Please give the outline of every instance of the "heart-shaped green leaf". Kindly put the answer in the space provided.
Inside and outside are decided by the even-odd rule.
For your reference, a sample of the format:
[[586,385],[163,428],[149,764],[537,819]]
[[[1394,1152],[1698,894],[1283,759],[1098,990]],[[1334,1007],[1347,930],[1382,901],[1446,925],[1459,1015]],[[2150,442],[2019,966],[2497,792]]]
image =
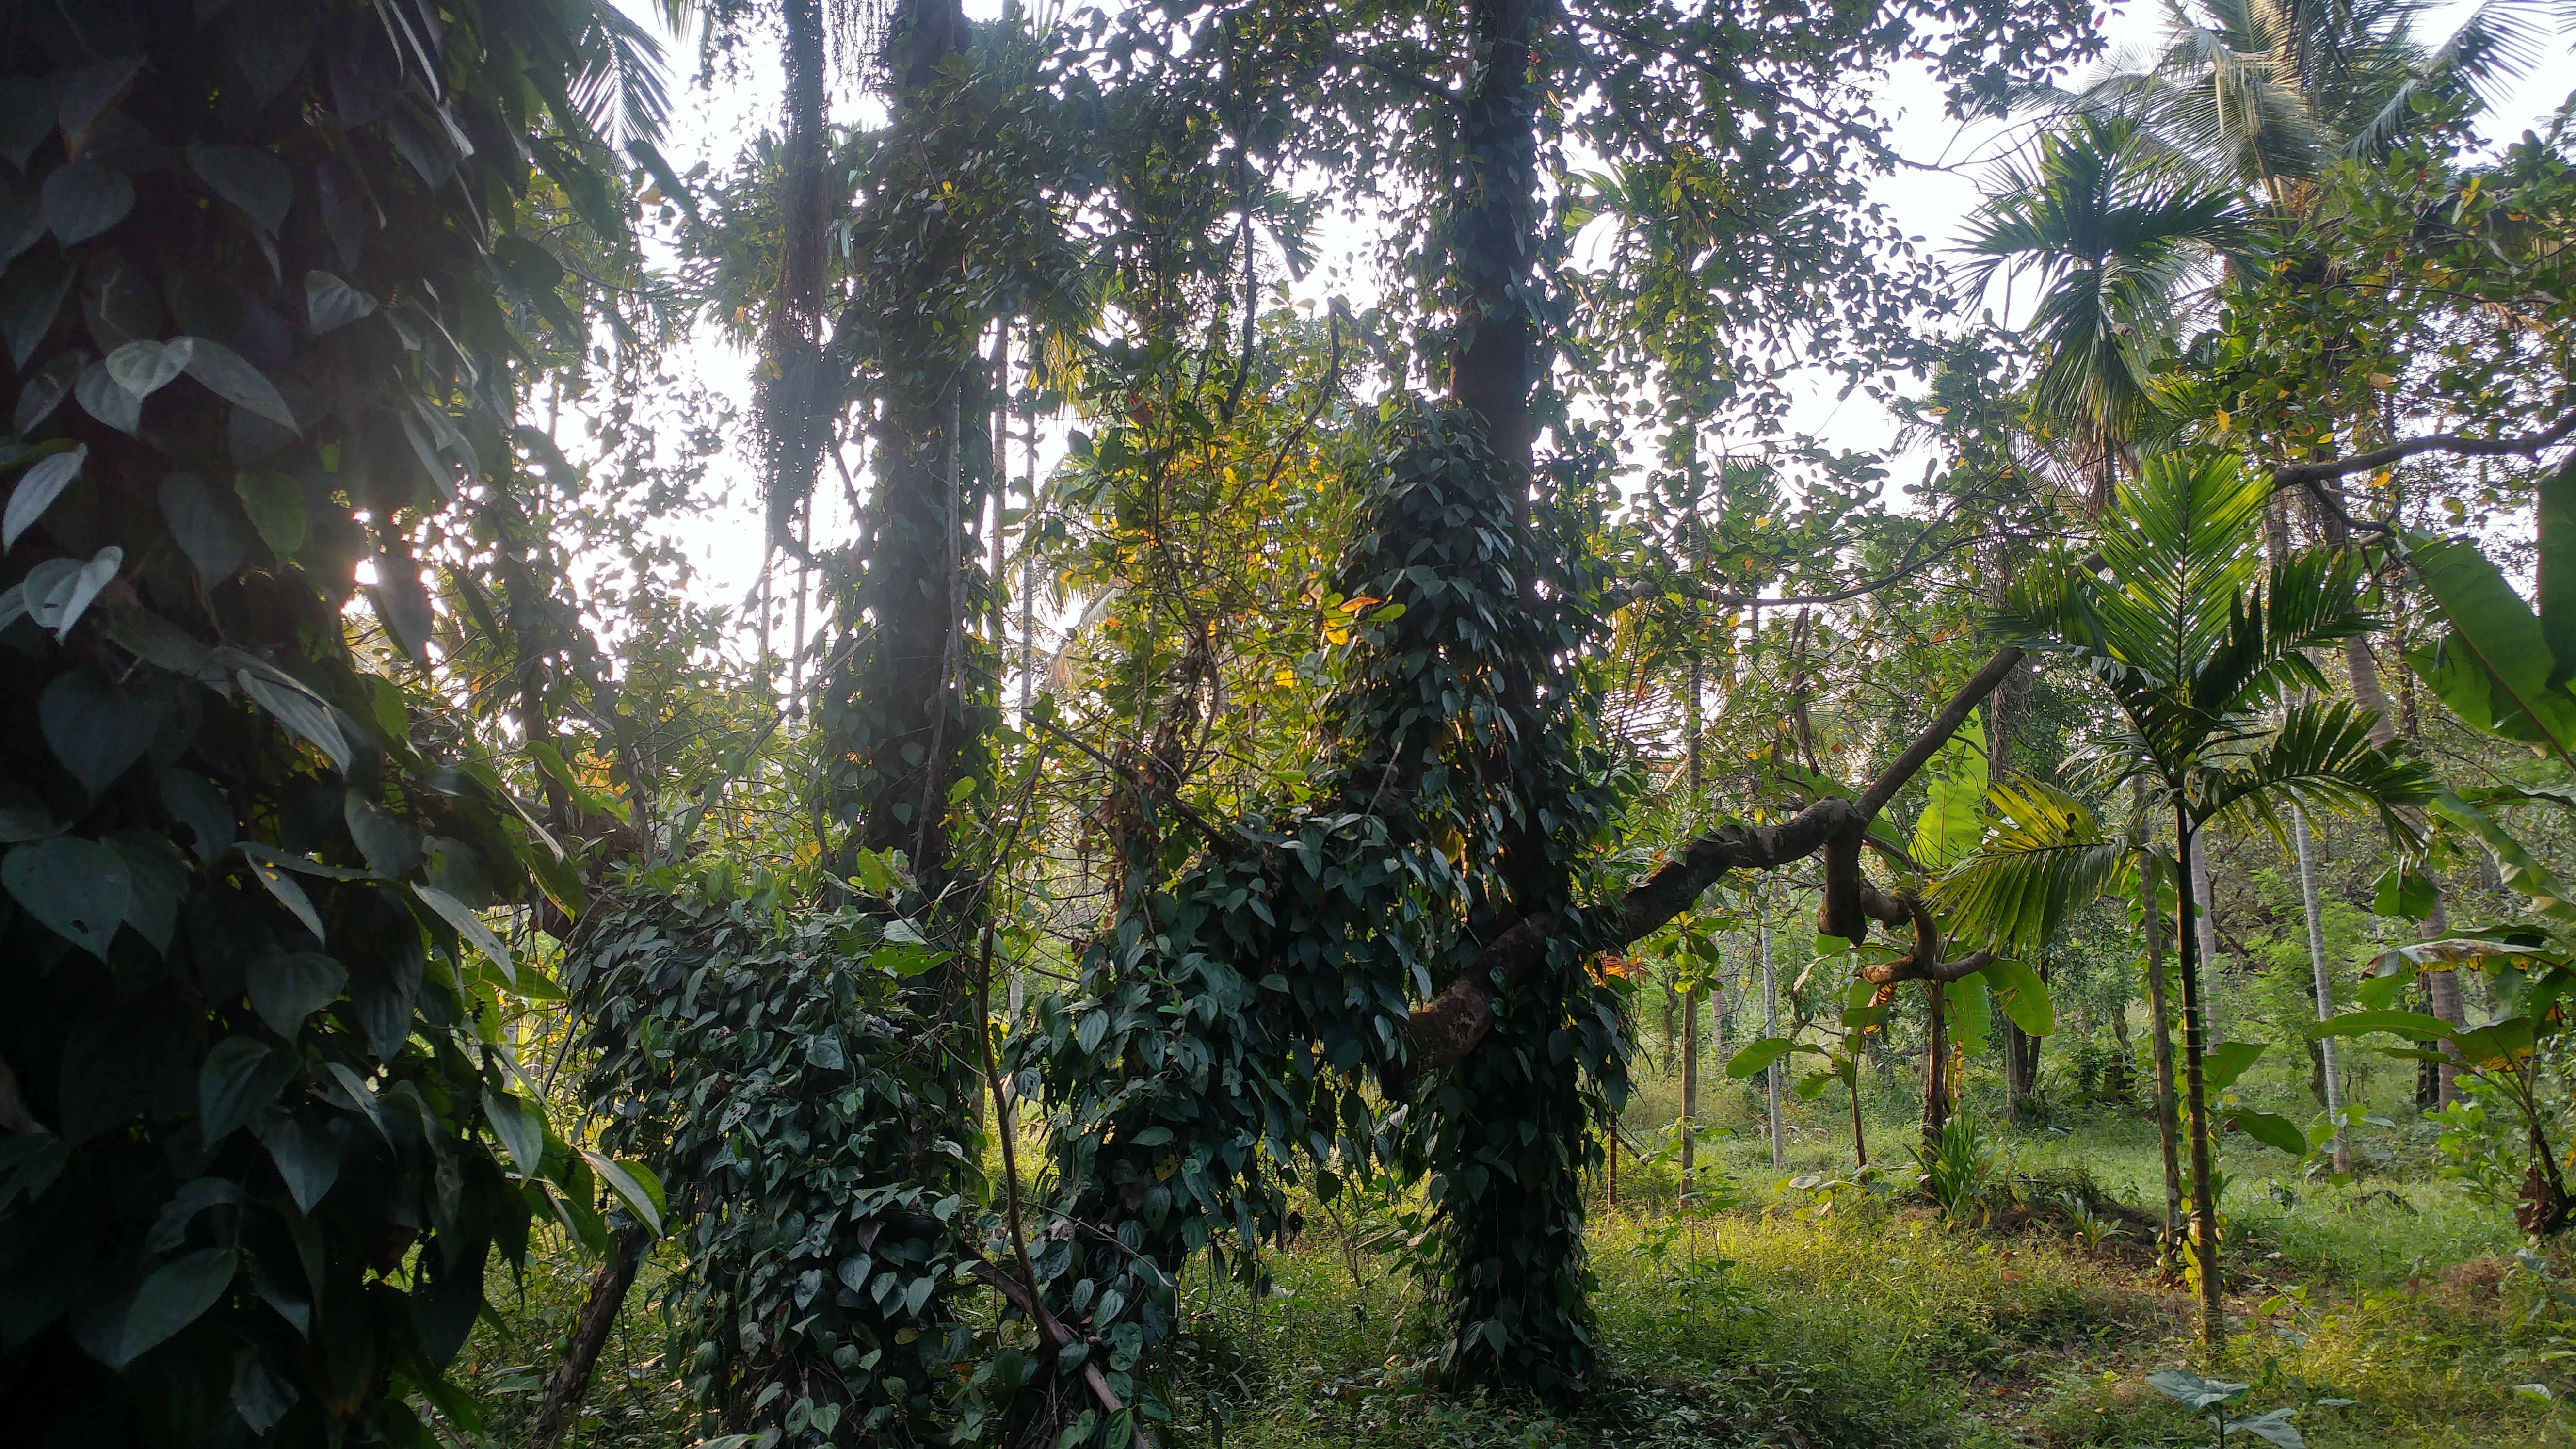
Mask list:
[[55,169],[44,181],[40,194],[43,213],[58,240],[65,248],[83,242],[115,226],[131,212],[137,198],[131,181],[122,174],[86,160],[75,160]]
[[279,233],[294,196],[293,178],[284,163],[266,152],[240,146],[211,146],[192,142],[185,152],[190,169],[218,195],[242,210],[272,237]]
[[200,578],[209,588],[230,578],[247,552],[251,534],[238,501],[224,494],[193,473],[173,473],[164,479],[158,492],[162,516],[172,536],[197,569]]
[[0,520],[0,549],[8,548],[51,507],[81,470],[89,452],[85,444],[66,452],[54,453],[30,465],[12,492],[5,510],[5,520]]
[[252,1037],[235,1035],[218,1042],[208,1054],[199,1076],[199,1138],[210,1148],[263,1112],[297,1072],[297,1058]]
[[308,1017],[343,994],[348,985],[347,969],[331,957],[313,952],[273,953],[251,963],[247,974],[250,999],[260,1016],[277,1034],[292,1040]]
[[192,349],[186,368],[187,373],[223,398],[284,428],[300,433],[300,428],[286,402],[273,383],[245,358],[220,344],[201,337],[189,337]]
[[185,368],[194,348],[188,339],[182,338],[168,343],[143,340],[126,343],[109,354],[105,360],[106,371],[114,381],[138,399],[146,398],[178,377]]
[[237,1274],[238,1260],[232,1249],[208,1248],[179,1258],[155,1270],[143,1283],[128,1312],[112,1367],[120,1367],[163,1343],[196,1321],[223,1296]]
[[162,707],[142,689],[121,689],[87,667],[61,675],[48,684],[40,696],[39,715],[42,732],[51,751],[93,797],[102,793],[145,753],[161,724]]
[[13,847],[0,865],[0,886],[43,926],[103,961],[130,904],[131,890],[127,865],[113,849],[91,840],[62,836]]

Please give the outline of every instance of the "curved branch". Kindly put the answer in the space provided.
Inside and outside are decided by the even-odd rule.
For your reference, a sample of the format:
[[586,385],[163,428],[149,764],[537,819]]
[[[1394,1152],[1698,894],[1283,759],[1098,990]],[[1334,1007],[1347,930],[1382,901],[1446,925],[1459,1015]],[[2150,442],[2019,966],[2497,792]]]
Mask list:
[[1371,72],[1406,89],[1455,107],[1462,104],[1462,97],[1455,91],[1419,73],[1389,62],[1379,60],[1346,46],[1331,45],[1321,53],[1329,60]]
[[2479,438],[2458,434],[2436,434],[2407,439],[2367,452],[2339,458],[2280,465],[2272,472],[2273,487],[2305,486],[2379,468],[2423,453],[2442,452],[2460,456],[2533,456],[2576,435],[2576,411],[2572,411],[2542,432],[2519,438]]
[[[1814,855],[1836,841],[1863,839],[1872,818],[1957,730],[1974,708],[2022,662],[2024,651],[2008,644],[1998,651],[1856,801],[1834,798],[1817,801],[1786,820],[1769,826],[1724,825],[1699,837],[1611,906],[1601,945],[1620,948],[1642,938],[1687,909],[1710,886],[1735,869],[1772,870]],[[1389,1074],[1388,1092],[1403,1096],[1412,1072],[1453,1065],[1481,1045],[1491,1029],[1501,988],[1532,975],[1546,962],[1552,940],[1568,926],[1565,917],[1551,911],[1524,918],[1494,938],[1440,993],[1409,1014],[1411,1068]],[[1901,907],[1857,878],[1858,849],[1835,852],[1850,862],[1843,886],[1828,883],[1828,892],[1847,891],[1860,914],[1898,925],[1920,907]],[[1983,967],[1982,959],[1959,974]]]

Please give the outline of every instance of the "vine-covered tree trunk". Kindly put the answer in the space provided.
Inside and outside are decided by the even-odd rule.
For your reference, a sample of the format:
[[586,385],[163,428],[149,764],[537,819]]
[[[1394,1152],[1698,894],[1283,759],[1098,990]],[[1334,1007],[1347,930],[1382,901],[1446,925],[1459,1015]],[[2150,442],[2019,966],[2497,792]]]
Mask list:
[[949,69],[968,46],[969,32],[957,0],[907,0],[893,14],[889,36],[895,122],[861,227],[875,245],[864,293],[914,309],[874,323],[882,399],[875,425],[875,490],[864,519],[864,563],[846,629],[858,639],[836,725],[848,744],[850,777],[842,814],[855,817],[854,846],[905,852],[925,889],[936,896],[949,863],[948,793],[981,743],[969,697],[977,662],[968,658],[967,573],[977,553],[971,534],[990,475],[987,389],[979,346],[986,318],[959,311],[947,235],[914,215],[922,188],[936,188],[942,168],[960,161],[939,144],[940,110]]
[[[1500,998],[1493,1032],[1454,1074],[1470,1106],[1444,1137],[1443,1259],[1448,1283],[1449,1369],[1461,1381],[1565,1391],[1590,1377],[1595,1339],[1582,1227],[1581,1171],[1594,1147],[1580,1061],[1550,1047],[1574,1002],[1589,997],[1581,940],[1551,942],[1543,966]],[[1461,108],[1461,203],[1450,219],[1449,255],[1456,310],[1449,379],[1450,396],[1481,430],[1492,460],[1490,486],[1521,534],[1519,604],[1533,619],[1551,617],[1535,569],[1552,551],[1536,545],[1533,505],[1536,262],[1540,248],[1537,164],[1539,85],[1534,73],[1538,0],[1470,0],[1471,47]],[[1556,641],[1532,630],[1533,650],[1501,661],[1501,703],[1513,735],[1487,750],[1481,789],[1511,820],[1472,930],[1486,940],[1524,920],[1572,910],[1574,844],[1565,838],[1585,816],[1569,793],[1562,689],[1548,683]],[[1500,1154],[1513,1168],[1491,1173],[1481,1163]]]

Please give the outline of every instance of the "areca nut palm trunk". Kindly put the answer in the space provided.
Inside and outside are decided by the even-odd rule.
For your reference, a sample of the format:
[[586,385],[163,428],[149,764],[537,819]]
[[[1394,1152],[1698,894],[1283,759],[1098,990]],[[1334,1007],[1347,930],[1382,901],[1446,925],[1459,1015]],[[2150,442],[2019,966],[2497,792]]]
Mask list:
[[[2299,873],[2305,927],[2311,961],[2318,1019],[2323,1022],[2334,1015],[2330,972],[2325,951],[2310,829],[2304,812],[2294,803],[2289,811]],[[2318,1041],[2323,1067],[2323,1102],[2329,1118],[2335,1125],[2332,1159],[2336,1173],[2350,1172],[2350,1148],[2343,1135],[2336,1041],[2330,1036]]]
[[[2186,1234],[2198,1282],[2204,1338],[2214,1340],[2224,1312],[2219,1248],[2220,1228],[2217,1216],[2203,1059],[2207,1046],[2198,960],[2202,939],[2197,929],[2198,904],[2192,891],[2178,891],[2177,896],[2177,937],[2183,1016],[2183,1087],[2188,1126],[2191,1207]],[[2174,801],[2177,853],[2187,878],[2197,856],[2197,826],[2179,795]]]
[[2146,940],[2146,972],[2155,1081],[2155,1102],[2165,1190],[2164,1236],[2160,1255],[2168,1260],[2179,1251],[2183,1201],[2177,1073],[2165,967],[2164,927],[2156,912],[2158,890],[2154,883],[2154,865],[2142,860],[2140,870],[2143,928]]

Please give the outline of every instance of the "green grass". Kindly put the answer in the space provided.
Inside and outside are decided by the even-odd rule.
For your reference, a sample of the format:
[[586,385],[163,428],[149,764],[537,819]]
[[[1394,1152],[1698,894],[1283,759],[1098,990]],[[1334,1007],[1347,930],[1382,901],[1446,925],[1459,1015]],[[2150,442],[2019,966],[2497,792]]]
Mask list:
[[[2431,1176],[2424,1128],[2377,1129],[2373,1172],[2344,1187],[2298,1175],[2286,1157],[2234,1139],[2223,1144],[2233,1331],[2215,1352],[2200,1348],[2185,1288],[2156,1278],[2150,1236],[2161,1211],[2162,1175],[2153,1128],[2135,1112],[2095,1107],[1994,1133],[2006,1177],[2024,1197],[1980,1229],[1951,1228],[1903,1197],[1842,1192],[1826,1212],[1793,1178],[1846,1176],[1852,1167],[1847,1106],[1838,1091],[1792,1107],[1785,1168],[1773,1169],[1755,1096],[1720,1080],[1702,1117],[1734,1133],[1718,1140],[1686,1205],[1670,1160],[1624,1160],[1620,1208],[1596,1210],[1590,1238],[1607,1372],[1592,1399],[1567,1419],[1525,1402],[1444,1394],[1429,1379],[1437,1313],[1399,1261],[1359,1251],[1370,1224],[1308,1203],[1304,1235],[1267,1261],[1278,1287],[1265,1301],[1193,1270],[1163,1388],[1179,1412],[1169,1443],[1237,1449],[1539,1445],[1881,1447],[2210,1445],[2211,1430],[2145,1385],[2147,1373],[2174,1366],[2253,1384],[2248,1412],[2290,1405],[2318,1449],[2564,1444],[2572,1437],[2520,1384],[2571,1392],[2576,1313],[2530,1310],[2543,1285],[2511,1264],[2517,1239],[2507,1213]],[[469,1346],[466,1369],[500,1443],[520,1443],[534,1388],[587,1282],[581,1263],[547,1259]],[[573,1446],[684,1446],[696,1425],[661,1363],[648,1283],[637,1288]],[[1880,1164],[1903,1162],[1914,1137],[1912,1096],[1901,1081],[1869,1094],[1869,1132]],[[2128,1207],[2102,1209],[2133,1224],[2088,1252],[2051,1200],[2068,1190]],[[1650,1081],[1624,1127],[1650,1149],[1669,1138],[1670,1084]]]

